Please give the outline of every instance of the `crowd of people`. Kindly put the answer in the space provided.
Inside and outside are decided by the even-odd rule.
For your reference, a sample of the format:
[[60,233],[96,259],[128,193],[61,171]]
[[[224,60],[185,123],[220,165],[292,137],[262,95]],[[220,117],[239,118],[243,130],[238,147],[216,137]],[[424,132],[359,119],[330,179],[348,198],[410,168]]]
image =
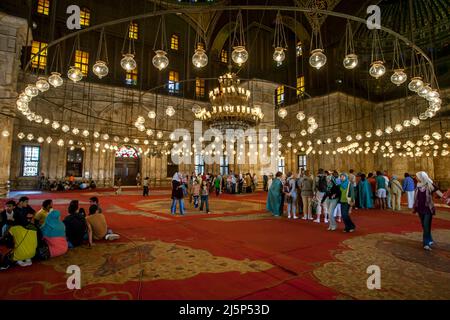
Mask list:
[[219,175],[214,175],[209,173],[197,174],[193,171],[191,175],[184,175],[177,171],[172,178],[172,197],[171,213],[176,214],[177,203],[182,216],[185,214],[185,207],[184,198],[189,197],[189,202],[196,209],[203,211],[204,208],[206,213],[210,213],[209,200],[209,195],[215,193],[217,198],[223,193],[235,194],[250,193],[255,192],[258,182],[256,174],[247,173],[245,174],[235,174],[231,171],[229,174]]
[[0,214],[0,244],[5,246],[10,250],[4,256],[0,255],[0,270],[5,270],[16,265],[24,267],[31,265],[33,260],[44,260],[63,255],[69,250],[86,243],[91,247],[94,245],[94,240],[117,240],[120,236],[109,229],[97,197],[90,198],[90,204],[87,215],[84,209],[80,207],[78,200],[72,200],[67,208],[68,213],[62,221],[60,211],[53,209],[53,201],[49,199],[44,201],[41,208],[37,213],[29,204],[29,198],[21,197],[18,201],[8,200],[5,204],[5,208]]
[[73,175],[68,176],[62,179],[51,179],[47,177],[42,173],[39,178],[38,184],[38,189],[44,191],[57,191],[80,190],[84,190],[89,189],[91,190],[96,189],[97,186],[95,181],[92,179],[86,179],[76,180]]
[[330,232],[337,230],[336,220],[341,216],[344,223],[344,232],[355,232],[356,226],[351,216],[352,210],[377,208],[382,210],[389,209],[396,211],[401,210],[401,196],[405,193],[407,198],[408,208],[418,214],[423,230],[423,248],[429,251],[434,243],[431,233],[432,216],[436,214],[433,199],[434,192],[440,197],[444,196],[425,172],[419,172],[413,177],[406,173],[401,183],[396,175],[390,176],[387,171],[365,174],[361,172],[356,174],[351,170],[347,173],[339,173],[335,170],[329,172],[319,168],[317,176],[312,176],[308,170],[303,170],[297,175],[290,172],[285,175],[281,172],[268,179],[268,184],[267,210],[277,217],[282,217],[285,206],[287,202],[287,219],[295,219],[312,220],[317,223],[321,223],[321,215]]

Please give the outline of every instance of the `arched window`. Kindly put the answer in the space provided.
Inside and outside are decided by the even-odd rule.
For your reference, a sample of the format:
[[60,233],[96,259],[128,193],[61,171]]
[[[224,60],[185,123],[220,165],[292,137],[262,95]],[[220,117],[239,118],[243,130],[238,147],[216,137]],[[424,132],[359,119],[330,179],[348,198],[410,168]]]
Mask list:
[[134,148],[130,146],[121,146],[117,151],[116,150],[115,157],[122,158],[138,158],[139,156],[139,155],[135,148]]

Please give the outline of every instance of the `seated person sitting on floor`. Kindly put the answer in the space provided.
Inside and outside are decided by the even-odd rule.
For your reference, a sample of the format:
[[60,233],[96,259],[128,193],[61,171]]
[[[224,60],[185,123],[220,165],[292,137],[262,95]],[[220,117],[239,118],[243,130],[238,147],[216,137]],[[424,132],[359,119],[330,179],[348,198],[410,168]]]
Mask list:
[[86,219],[87,222],[88,232],[89,245],[92,246],[93,240],[100,240],[104,239],[109,240],[115,240],[121,237],[116,234],[112,233],[112,230],[108,230],[106,220],[104,214],[100,213],[97,205],[91,205],[89,209],[89,215]]
[[38,246],[38,240],[40,236],[40,232],[33,222],[33,213],[30,212],[26,215],[25,220],[21,220],[21,224],[12,225],[5,235],[5,241],[8,247],[13,249],[5,255],[0,265],[0,270],[5,270],[17,264],[23,267],[33,265],[31,260],[36,254],[36,250]]
[[66,236],[68,243],[68,247],[71,248],[82,245],[83,241],[87,239],[87,225],[85,217],[84,210],[78,210],[78,200],[73,200],[70,204],[68,209],[69,215],[64,218],[63,222],[66,229]]
[[99,201],[98,197],[94,197],[96,196],[89,198],[90,206],[95,205],[98,207],[98,211],[99,213],[103,213],[102,209],[99,205]]
[[88,185],[84,179],[80,184],[79,187],[80,190],[83,190],[88,188]]
[[95,189],[96,188],[96,184],[94,180],[91,180],[90,183],[89,188],[91,189]]
[[14,224],[14,211],[16,204],[14,200],[10,200],[5,203],[5,208],[0,214],[0,239],[2,239],[5,234],[10,227],[10,226]]
[[15,210],[14,219],[14,224],[17,224],[26,225],[28,215],[31,214],[34,222],[34,216],[36,212],[30,205],[29,207],[29,198],[24,196],[20,198],[19,199],[19,200],[14,210]]
[[50,257],[56,257],[62,255],[66,253],[68,249],[68,244],[66,238],[65,227],[64,223],[60,219],[60,212],[56,210],[52,210],[48,215],[43,226],[41,228],[43,238],[46,242],[49,248],[50,253]]
[[48,199],[46,200],[44,200],[42,204],[42,208],[37,212],[34,218],[36,223],[40,226],[41,226],[44,224],[47,217],[49,213],[52,209],[52,204],[53,206],[52,200]]
[[65,189],[63,181],[59,180],[57,183],[56,191],[65,191]]

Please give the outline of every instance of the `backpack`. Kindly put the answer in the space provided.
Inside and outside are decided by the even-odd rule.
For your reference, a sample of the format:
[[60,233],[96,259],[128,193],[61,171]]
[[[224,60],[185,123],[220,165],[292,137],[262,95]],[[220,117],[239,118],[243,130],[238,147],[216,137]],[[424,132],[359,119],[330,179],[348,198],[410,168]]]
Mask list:
[[327,190],[327,183],[326,176],[324,175],[322,175],[317,178],[319,178],[318,185],[317,189],[321,192],[326,192]]

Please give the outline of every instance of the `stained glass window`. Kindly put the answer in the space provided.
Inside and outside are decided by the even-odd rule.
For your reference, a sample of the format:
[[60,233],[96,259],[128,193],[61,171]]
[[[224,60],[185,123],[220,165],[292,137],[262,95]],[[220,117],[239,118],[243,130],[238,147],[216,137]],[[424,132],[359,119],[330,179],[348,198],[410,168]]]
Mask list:
[[179,73],[175,71],[171,71],[169,72],[168,87],[168,92],[174,94],[179,93],[180,88],[179,81]]
[[23,156],[22,160],[23,165],[22,168],[23,176],[27,177],[31,177],[38,176],[39,169],[40,153],[40,147],[38,146],[24,146],[23,149]]
[[138,72],[137,68],[128,72],[126,72],[126,76],[125,83],[129,85],[137,85],[138,77]]
[[205,81],[204,79],[196,78],[196,96],[199,97],[204,97],[205,95]]
[[276,105],[282,105],[284,103],[285,99],[285,92],[283,84],[282,86],[279,86],[276,90]]
[[228,52],[226,50],[222,49],[221,54],[221,62],[226,63],[228,63]]
[[130,39],[134,39],[137,40],[138,38],[138,24],[133,22],[131,22],[129,26],[129,31],[128,35]]
[[303,76],[299,76],[297,79],[297,95],[303,95],[305,91],[305,77]]
[[47,48],[48,44],[44,42],[34,41],[32,42],[31,53],[31,59],[32,67],[35,68],[41,69],[45,69],[47,61]]
[[50,1],[51,0],[38,0],[37,9],[37,13],[45,15],[49,15]]
[[178,51],[179,49],[179,36],[177,34],[173,34],[171,37],[171,41],[170,48],[173,50]]
[[84,76],[86,76],[88,75],[89,65],[89,53],[85,51],[77,50],[76,49],[75,56],[75,67],[76,67],[81,70]]
[[80,25],[83,26],[88,27],[90,24],[90,10],[86,8],[82,8],[80,11]]
[[138,158],[139,156],[136,150],[132,147],[126,146],[121,146],[116,152],[115,156],[119,158]]

